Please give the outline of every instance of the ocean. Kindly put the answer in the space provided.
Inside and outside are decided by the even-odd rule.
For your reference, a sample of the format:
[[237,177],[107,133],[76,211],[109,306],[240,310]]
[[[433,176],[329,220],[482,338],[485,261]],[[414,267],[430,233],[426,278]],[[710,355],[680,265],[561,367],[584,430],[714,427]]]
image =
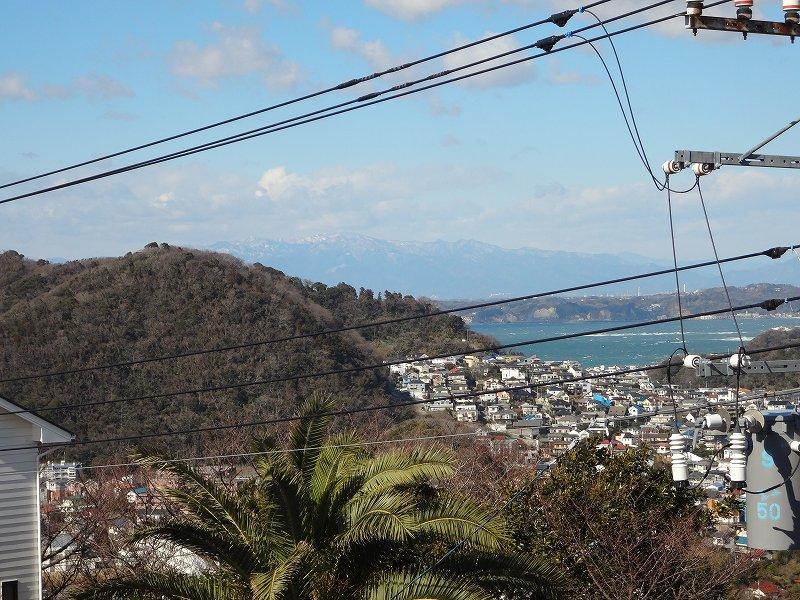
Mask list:
[[[669,323],[650,327],[600,334],[566,340],[519,347],[515,350],[527,355],[534,355],[546,360],[578,360],[585,366],[612,365],[642,365],[665,360],[680,344],[679,323]],[[629,324],[624,322],[537,322],[496,324],[472,323],[471,328],[480,333],[492,336],[505,344],[594,330]],[[688,351],[693,354],[735,353],[740,345],[732,319],[703,320],[693,319],[684,321]],[[775,327],[800,327],[800,319],[780,317],[738,319],[745,344],[762,332]]]

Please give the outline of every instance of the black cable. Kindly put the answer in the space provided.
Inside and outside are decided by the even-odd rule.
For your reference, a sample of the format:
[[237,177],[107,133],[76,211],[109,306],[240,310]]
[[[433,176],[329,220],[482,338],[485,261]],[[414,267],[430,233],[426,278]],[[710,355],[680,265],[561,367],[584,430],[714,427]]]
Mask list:
[[684,346],[683,348],[678,348],[672,352],[667,362],[666,371],[668,390],[673,409],[674,425],[674,430],[679,433],[677,405],[675,401],[672,383],[671,369],[673,362],[672,362],[678,352],[684,352],[684,357],[688,354]]
[[700,181],[700,176],[696,176],[697,188],[710,240],[720,276],[730,309],[730,313],[734,324],[736,328],[741,348],[744,348],[744,343],[740,327],[732,303],[729,291],[723,272],[722,268],[717,259],[718,254],[708,214],[702,192]]
[[[654,175],[642,140],[638,129],[620,59],[612,38],[607,37],[615,56],[623,88],[630,114],[630,121],[624,107],[619,90],[605,59],[594,44],[582,36],[572,34],[572,36],[582,40],[590,46],[600,61],[609,79],[629,135],[639,158],[648,174],[652,180],[657,190],[662,191],[668,186],[668,181],[660,182]],[[586,11],[597,19],[598,23],[608,35],[606,25],[591,11]],[[693,190],[694,186],[684,190],[670,190],[675,193],[687,193]]]
[[740,394],[743,360],[745,356],[745,349],[741,345],[737,353],[737,365],[735,371],[735,379],[736,383],[735,392],[735,413],[736,425],[738,428],[738,421],[740,414],[739,398]]
[[[46,447],[63,447],[104,443],[121,442],[189,434],[286,423],[301,420],[307,417],[299,416],[292,416],[267,420],[171,431],[140,434],[121,437],[79,440],[63,443],[47,444]],[[499,388],[491,391],[498,392],[510,392],[536,389],[553,385],[558,385],[652,371],[664,369],[664,363],[585,375],[546,382]],[[341,416],[359,413],[408,407],[427,403],[429,400],[416,400],[399,403],[395,403],[320,413],[319,416]],[[757,354],[781,350],[800,348],[800,342],[752,350],[749,354]],[[5,448],[0,448],[0,453],[5,452],[41,448],[43,444]],[[487,394],[486,389],[457,395],[460,398],[478,397]],[[44,411],[41,409],[25,409],[27,410],[8,411],[4,414],[34,414]],[[627,420],[652,416],[644,414],[633,417],[613,417],[611,421]],[[726,358],[727,355],[709,355],[710,360]]]
[[[396,73],[427,62],[507,36],[551,22],[562,28],[579,9],[572,9],[553,14],[549,17],[493,35],[441,52],[364,76],[351,79],[331,87],[240,115],[235,116],[187,131],[172,135],[149,142],[44,173],[0,185],[0,189],[10,187],[99,162],[205,131],[317,97],[339,90],[343,90],[386,75]],[[599,0],[582,8],[584,9],[604,4],[611,0]]]
[[[615,81],[605,60],[595,45],[582,36],[578,35],[573,36],[582,40],[588,44],[597,56],[605,70],[611,84],[625,124],[630,137],[636,151],[637,155],[650,175],[653,176],[645,155],[643,155],[643,151],[637,141],[627,115],[624,109],[621,97]],[[602,25],[604,30],[608,33],[604,25]]]
[[[662,191],[669,185],[667,176],[664,183],[658,180],[652,170],[643,140],[639,131],[637,122],[620,57],[612,37],[608,37],[608,41],[612,49],[617,65],[623,89],[627,104],[633,131],[632,130],[620,101],[620,107],[632,140],[643,163],[654,184],[659,191]],[[599,59],[601,60],[611,82],[618,100],[620,100],[614,81],[603,57],[596,48],[592,46]],[[580,12],[585,12],[591,15],[603,29],[607,34],[608,31],[601,19],[591,10],[585,9]],[[694,186],[686,190],[671,190],[676,193],[687,193],[693,189]]]
[[671,189],[669,186],[669,177],[667,174],[666,181],[666,188],[668,204],[669,224],[673,261],[673,265],[676,267],[674,271],[676,287],[676,294],[677,300],[681,339],[685,353],[688,354],[688,351],[686,343],[684,325],[682,315],[683,315],[681,295],[679,276],[677,268],[677,257],[672,206]]
[[[381,369],[396,365],[413,364],[421,359],[403,359],[374,364],[266,379],[207,387],[158,393],[125,398],[109,399],[79,404],[50,406],[38,409],[34,412],[77,410],[83,408],[105,405],[157,399],[179,396],[238,389],[249,387],[327,377]],[[677,316],[647,321],[555,336],[474,349],[467,353],[483,353],[572,339],[605,333],[616,332],[677,321]],[[741,310],[756,308],[771,310],[790,300],[800,300],[800,296],[787,299],[773,299],[736,308]],[[427,356],[425,360],[452,358],[463,356],[467,352],[445,353]],[[726,313],[728,309],[701,312],[687,317],[692,319]],[[29,410],[8,411],[4,414],[31,413],[30,409]]]
[[704,474],[702,478],[694,485],[688,489],[692,491],[696,490],[705,482],[709,475],[714,465],[714,461],[718,458],[719,454],[725,450],[725,449],[730,447],[730,444],[725,444],[715,452],[710,458],[709,465]]
[[[220,352],[224,352],[305,339],[384,325],[395,324],[461,312],[572,292],[642,279],[672,273],[674,269],[663,269],[656,271],[623,277],[509,298],[501,300],[490,301],[430,312],[418,315],[413,315],[357,324],[313,332],[210,348],[193,350],[154,357],[135,359],[113,363],[19,376],[0,378],[0,383],[7,383],[98,371],[164,361]],[[766,256],[774,260],[781,258],[790,247],[778,246],[759,252],[755,252],[722,259],[723,263],[740,261],[760,256]],[[716,265],[716,261],[707,261],[675,268],[681,271],[691,270]]]
[[[0,204],[6,203],[66,188],[187,156],[292,128],[406,96],[505,68],[584,45],[583,41],[557,48],[551,46],[566,36],[551,36],[528,46],[453,69],[432,75],[414,82],[409,82],[344,103],[260,128],[149,160],[108,171],[0,200]],[[482,63],[494,60],[511,53],[533,48],[544,48],[544,52],[410,90],[383,97],[375,97],[427,80],[433,79]],[[587,40],[591,42],[626,33],[650,26],[685,15],[684,11],[623,29]],[[645,7],[605,21],[609,22],[650,9]],[[729,2],[732,0],[719,0],[708,7]],[[354,103],[360,104],[336,110],[332,109]],[[663,0],[651,6],[657,6],[673,0]]]
[[784,480],[779,483],[762,490],[756,491],[744,489],[741,489],[741,491],[749,494],[758,495],[766,493],[772,491],[785,485],[791,480],[798,471],[800,467],[800,459],[795,466],[792,471]]

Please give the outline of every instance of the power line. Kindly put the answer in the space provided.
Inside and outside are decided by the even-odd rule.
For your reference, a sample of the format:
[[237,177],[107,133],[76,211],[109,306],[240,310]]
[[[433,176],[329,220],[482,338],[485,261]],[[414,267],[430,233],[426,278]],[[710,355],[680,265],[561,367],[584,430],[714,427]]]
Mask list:
[[[510,496],[508,500],[497,510],[488,516],[472,531],[470,535],[460,541],[452,547],[439,559],[421,572],[394,594],[390,600],[394,600],[403,592],[426,575],[431,572],[449,557],[457,552],[467,544],[474,536],[478,532],[490,521],[497,516],[508,509],[519,496],[526,491],[527,487],[535,482],[558,463],[560,457],[547,464],[543,470],[539,471],[533,479]],[[786,483],[800,467],[800,461],[789,477],[781,483],[760,492],[748,492],[757,494],[770,491]],[[694,489],[700,485],[707,477],[713,465],[713,459],[704,477],[697,485]],[[726,447],[724,447],[715,453],[715,456]]]
[[578,9],[572,9],[553,14],[548,17],[444,51],[405,63],[364,76],[353,78],[336,85],[302,96],[186,131],[64,167],[0,185],[0,189],[17,185],[110,159],[225,125],[340,90],[346,89],[383,76],[396,73],[455,53],[548,23],[552,23],[563,28],[574,14],[606,3],[612,0],[599,0]]
[[[351,101],[316,111],[219,140],[123,167],[0,200],[2,204],[66,188],[202,152],[292,128],[388,101],[400,98],[540,58],[544,56],[575,48],[592,42],[633,31],[685,15],[684,11],[562,47],[553,48],[554,44],[568,35],[551,36],[524,47],[446,71],[434,74],[416,81],[404,83],[382,91],[366,95]],[[543,48],[541,53],[512,61],[388,96],[375,97],[433,79],[483,63],[495,60],[509,54],[533,48]],[[661,2],[606,20],[606,23],[664,4],[673,0],[662,0]],[[719,0],[708,5],[710,7],[729,2],[732,0]],[[354,103],[359,103],[354,106],[336,109]],[[592,25],[576,31],[582,31],[597,25]]]
[[[281,424],[301,420],[304,416],[290,416],[266,420],[163,432],[147,433],[127,436],[93,439],[78,440],[63,443],[47,444],[46,447],[65,447],[103,443],[122,442],[173,436],[269,425]],[[654,371],[681,364],[677,363],[671,365],[664,363],[609,371],[551,381],[458,394],[455,398],[473,398],[492,393],[521,391],[537,389],[542,387],[617,377],[624,375]],[[360,413],[409,407],[427,403],[428,399],[411,401],[332,411],[317,414],[318,416],[335,417]],[[749,351],[750,355],[789,349],[800,348],[800,342],[774,346]],[[5,448],[0,448],[0,453],[5,452],[41,448],[43,444]],[[5,414],[31,413],[42,412],[33,410],[24,410],[20,411],[10,411]],[[727,354],[709,355],[710,360],[726,358]]]
[[[619,91],[605,59],[593,43],[587,41],[602,64],[611,84],[633,145],[644,167],[657,189],[661,191],[668,188],[669,182],[665,179],[664,183],[657,179],[653,173],[644,143],[638,128],[637,122],[620,57],[613,40],[610,36],[608,40],[615,58],[630,117],[630,122],[623,106]],[[608,34],[608,30],[602,20],[592,10],[584,10],[596,20],[606,34]],[[675,193],[689,193],[694,187],[690,188],[685,190],[670,190]]]
[[[312,332],[210,348],[190,350],[171,354],[63,370],[0,378],[0,383],[8,383],[90,372],[115,368],[127,367],[220,352],[224,352],[311,338],[368,328],[401,323],[512,303],[621,283],[668,274],[674,271],[686,271],[716,265],[716,261],[707,261],[688,265],[660,270],[542,292],[535,293],[499,300],[484,302],[420,314],[375,321]],[[791,247],[778,246],[759,252],[754,252],[722,259],[722,263],[735,262],[761,256],[766,256],[774,260],[782,257]]]
[[[673,410],[658,410],[654,411],[644,412],[637,415],[626,415],[615,417],[604,417],[607,422],[629,421],[670,414]],[[767,398],[776,398],[788,395],[800,394],[800,388],[793,388],[786,390],[765,394],[753,394],[740,399],[742,401],[748,401]],[[676,413],[684,413],[691,412],[698,409],[706,409],[720,407],[725,407],[735,405],[735,400],[721,402],[709,403],[705,406],[686,407],[677,409]],[[787,349],[784,347],[773,348],[760,350],[751,354],[766,352],[782,349]],[[672,366],[681,366],[683,363],[672,363]],[[800,347],[800,343],[796,343],[792,347]],[[666,364],[659,366],[659,368],[666,368]]]
[[696,176],[697,188],[711,244],[716,261],[719,273],[724,290],[730,309],[730,313],[737,332],[740,344],[740,348],[744,349],[744,343],[739,323],[732,305],[730,293],[723,272],[722,267],[718,260],[718,254],[706,206],[703,197],[700,181],[700,176]]
[[[666,187],[669,222],[669,229],[671,241],[671,246],[673,258],[673,264],[677,267],[677,256],[672,205],[671,190],[669,187],[669,177],[667,174],[666,179]],[[679,275],[677,268],[675,268],[675,275],[676,293],[679,316],[683,315]],[[680,334],[684,352],[688,354],[685,336],[683,318],[679,319],[680,327]]]
[[[395,443],[417,442],[468,437],[476,437],[481,435],[478,431],[462,433],[379,440],[365,441],[347,444],[325,445],[310,447],[277,449],[265,451],[236,453],[219,455],[184,457],[157,460],[157,464],[163,464],[197,462],[201,462],[217,460],[227,460],[239,458],[247,458],[279,454],[287,454],[311,450],[321,450],[383,445]],[[128,462],[126,463],[118,463],[81,466],[77,467],[77,471],[87,471],[113,468],[142,467],[142,462]],[[41,473],[42,469],[37,470],[23,471],[14,471],[10,473],[0,473],[0,477],[12,475],[31,474]]]
[[[157,393],[124,398],[109,399],[79,404],[59,405],[39,408],[34,411],[23,409],[5,412],[5,414],[22,414],[34,412],[69,411],[92,407],[159,399],[171,397],[238,389],[258,386],[351,374],[418,362],[420,358],[386,361],[382,363],[356,366],[280,377],[191,389]],[[508,349],[579,338],[588,336],[629,330],[678,321],[682,317],[667,317],[659,319],[553,336],[474,349],[467,352],[445,353],[428,356],[426,360],[453,358],[468,354],[494,352]],[[787,302],[800,300],[800,296],[783,299],[772,299],[757,303],[737,306],[733,310],[745,310],[757,308],[772,310]],[[683,318],[692,319],[727,313],[728,309],[724,308],[711,311],[700,312]]]

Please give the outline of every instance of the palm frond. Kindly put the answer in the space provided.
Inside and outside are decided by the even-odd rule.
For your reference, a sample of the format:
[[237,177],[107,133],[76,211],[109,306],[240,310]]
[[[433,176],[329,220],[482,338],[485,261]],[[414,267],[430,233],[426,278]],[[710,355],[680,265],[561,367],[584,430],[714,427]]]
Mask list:
[[283,469],[273,468],[268,479],[264,481],[263,487],[276,506],[273,518],[281,523],[281,527],[291,539],[298,543],[305,537],[305,525],[308,519],[309,503],[302,489],[302,485],[298,478],[294,477]]
[[524,590],[534,598],[544,600],[553,600],[562,596],[566,582],[562,569],[553,563],[549,563],[541,557],[526,553],[514,552],[489,552],[465,548],[458,553],[446,558],[436,568],[437,573],[452,574],[461,577],[468,577],[478,585],[487,589],[507,594],[514,591]]
[[314,394],[309,400],[305,402],[301,410],[301,419],[293,428],[290,439],[290,448],[294,451],[290,453],[289,459],[297,471],[306,479],[310,477],[313,472],[320,449],[324,443],[326,434],[332,418],[325,414],[333,410],[334,406],[332,402],[318,394]]
[[452,453],[442,447],[432,447],[414,449],[410,452],[401,450],[384,452],[368,460],[363,466],[364,484],[362,489],[363,493],[380,493],[382,490],[448,478],[454,473]]
[[179,462],[159,463],[159,457],[146,457],[144,461],[176,475],[186,485],[187,489],[170,488],[164,491],[168,496],[201,521],[206,522],[210,520],[229,532],[238,534],[245,542],[255,528],[252,519],[252,509],[239,497],[233,495],[189,466]]
[[113,579],[93,587],[79,590],[70,597],[74,600],[121,600],[125,599],[138,600],[240,600],[245,597],[244,590],[234,582],[216,577],[152,573],[144,573],[134,577]]
[[190,523],[183,520],[174,520],[143,529],[137,532],[132,536],[131,541],[136,542],[152,539],[167,541],[176,546],[190,550],[201,557],[222,565],[236,572],[241,576],[248,578],[250,572],[264,567],[269,560],[269,555],[258,556],[254,554],[251,547],[241,542],[238,538],[204,527],[200,524]]
[[290,595],[292,586],[297,583],[298,577],[301,573],[306,561],[313,551],[311,546],[304,543],[299,543],[287,558],[269,572],[256,573],[251,576],[251,587],[253,594],[253,600],[280,600],[298,595],[296,594]]
[[379,495],[358,497],[345,506],[346,530],[338,537],[340,545],[344,546],[356,543],[362,543],[375,540],[398,541],[410,539],[416,522],[417,502],[413,495],[406,493],[386,493]]
[[494,596],[466,579],[447,577],[429,574],[419,577],[413,573],[404,572],[383,574],[376,577],[376,582],[367,588],[363,596],[363,600],[494,600]]
[[423,512],[414,528],[415,533],[436,537],[446,542],[467,540],[467,545],[493,550],[511,542],[506,523],[501,512],[467,498],[454,495],[449,495],[437,498],[433,505]]
[[359,469],[357,458],[363,449],[357,445],[357,440],[352,434],[343,434],[328,440],[326,447],[319,453],[310,477],[307,481],[309,495],[314,502],[324,505],[326,496],[333,494],[337,486],[345,481]]

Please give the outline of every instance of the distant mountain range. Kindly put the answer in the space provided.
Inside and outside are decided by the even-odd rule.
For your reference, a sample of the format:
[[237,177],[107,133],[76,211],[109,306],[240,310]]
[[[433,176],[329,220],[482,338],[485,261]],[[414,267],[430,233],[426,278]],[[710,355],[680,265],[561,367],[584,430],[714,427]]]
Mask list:
[[[360,235],[313,236],[297,241],[257,240],[238,242],[219,242],[211,245],[209,249],[234,255],[248,262],[259,262],[306,279],[332,284],[343,282],[376,290],[391,290],[438,299],[471,299],[523,294],[533,291],[566,287],[589,282],[614,278],[670,267],[668,263],[633,254],[592,254],[524,248],[510,249],[473,240],[422,242],[387,241]],[[786,259],[779,262],[756,257],[750,261],[725,266],[730,285],[745,285],[753,283],[800,283],[800,265]],[[670,275],[596,289],[590,294],[636,295],[670,290],[674,284]],[[716,269],[709,268],[681,274],[688,290],[720,285]]]

